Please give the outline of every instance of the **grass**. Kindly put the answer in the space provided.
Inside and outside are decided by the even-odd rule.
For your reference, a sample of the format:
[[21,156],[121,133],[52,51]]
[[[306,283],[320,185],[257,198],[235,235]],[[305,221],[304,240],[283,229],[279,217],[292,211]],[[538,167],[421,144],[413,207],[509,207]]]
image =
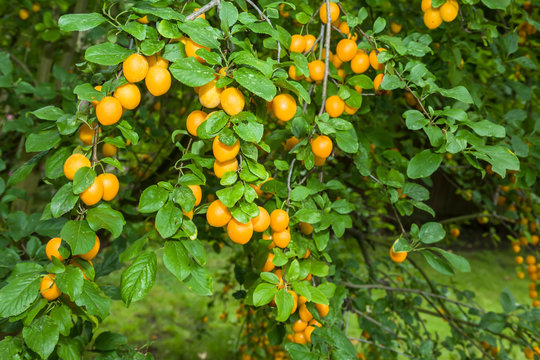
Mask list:
[[[234,359],[234,347],[240,326],[233,310],[240,304],[229,294],[223,297],[224,301],[218,299],[196,295],[185,285],[179,282],[163,265],[161,261],[161,256],[158,256],[158,269],[155,283],[146,298],[141,301],[132,303],[128,309],[121,301],[113,301],[111,307],[111,316],[105,320],[101,329],[105,331],[112,331],[120,333],[126,336],[129,344],[137,346],[142,350],[146,349],[158,359]],[[208,256],[208,266],[215,275],[222,265],[222,261],[216,256]],[[121,270],[108,276],[105,281],[111,284],[119,284]],[[223,292],[223,286],[218,283],[214,283],[216,295]],[[224,321],[218,318],[223,312],[231,313]],[[209,319],[207,323],[204,322],[205,315]]]
[[[506,250],[482,250],[480,251],[475,251],[459,253],[468,259],[471,265],[471,272],[459,274],[453,277],[442,275],[433,270],[423,261],[422,266],[431,278],[437,278],[439,283],[444,284],[451,285],[459,289],[471,289],[476,293],[475,300],[479,305],[487,311],[502,312],[502,307],[500,301],[500,293],[506,287],[510,290],[516,302],[523,304],[530,304],[530,300],[528,297],[528,281],[517,279],[514,271],[515,267],[513,255]],[[428,327],[437,331],[442,340],[451,333],[451,329],[449,325],[440,318],[429,316],[424,316],[427,322]],[[510,355],[512,359],[518,360],[525,359],[524,354],[516,349]],[[451,354],[445,354],[441,359],[459,359]]]
[[[102,331],[113,331],[126,335],[129,343],[148,350],[158,359],[233,359],[235,347],[241,324],[234,314],[239,303],[232,297],[232,291],[223,295],[223,285],[215,282],[215,297],[204,297],[196,295],[182,284],[159,263],[156,281],[146,298],[126,308],[121,301],[112,302],[111,315],[103,324]],[[422,260],[421,264],[431,278],[436,279],[438,283],[456,286],[457,288],[474,290],[476,294],[476,302],[488,311],[501,311],[499,298],[500,292],[507,286],[518,303],[529,303],[527,281],[515,279],[512,255],[506,251],[483,250],[459,254],[466,257],[471,264],[472,273],[459,273],[453,277],[442,275],[433,270]],[[213,251],[208,252],[208,267],[213,275],[218,276],[230,264],[223,253],[218,258]],[[438,333],[441,340],[451,333],[449,325],[437,317],[425,316],[429,328]],[[117,271],[104,279],[107,283],[118,284],[121,271]],[[358,331],[356,322],[351,318],[350,334]],[[447,353],[439,359],[454,359],[451,354]],[[512,359],[523,359],[521,353],[512,355]],[[220,314],[226,312],[229,316],[224,320],[220,320]],[[204,316],[208,316],[208,323],[203,322]]]

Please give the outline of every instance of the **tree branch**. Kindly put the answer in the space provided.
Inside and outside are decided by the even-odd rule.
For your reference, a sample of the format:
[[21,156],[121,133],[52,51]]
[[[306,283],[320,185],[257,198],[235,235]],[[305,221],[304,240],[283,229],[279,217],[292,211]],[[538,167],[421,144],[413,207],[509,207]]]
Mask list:
[[396,339],[405,340],[405,339],[401,337],[394,331],[378,321],[374,319],[368,315],[356,309],[352,309],[352,312],[357,314],[363,317],[370,322],[378,326],[385,331],[393,335]]
[[[250,0],[246,0],[246,2],[250,4],[259,14],[272,28],[273,29],[275,28],[270,20],[261,10],[254,2]],[[277,53],[277,62],[279,65],[280,61],[281,51],[281,46],[279,40],[277,40],[277,48],[278,46]]]
[[19,59],[13,54],[11,52],[7,51],[7,52],[12,59],[20,66],[22,70],[28,74],[32,79],[33,82],[35,86],[37,86],[37,82],[34,76],[27,66]]
[[321,24],[321,28],[319,36],[317,38],[314,43],[311,47],[310,49],[306,50],[303,54],[303,55],[307,55],[311,52],[313,51],[316,46],[316,44],[320,41],[321,41],[324,31],[324,24]]
[[218,0],[212,0],[210,2],[186,17],[186,20],[194,20],[194,19],[208,11],[214,7],[218,6],[218,5],[220,1]]
[[356,338],[348,337],[349,340],[353,340],[372,345],[380,348],[386,350],[391,351],[398,354],[412,359],[413,357],[397,350],[382,345],[371,341],[360,338]]
[[96,165],[98,161],[97,154],[97,148],[99,132],[100,127],[98,122],[97,121],[94,127],[94,131],[92,147],[92,165],[94,166]]
[[414,293],[431,297],[444,300],[461,306],[476,310],[482,313],[485,313],[485,311],[476,307],[441,295],[430,292],[420,290],[412,288],[399,288],[382,285],[376,284],[356,284],[347,282],[343,284],[347,287],[359,289],[380,289],[388,291],[397,292],[403,292]]

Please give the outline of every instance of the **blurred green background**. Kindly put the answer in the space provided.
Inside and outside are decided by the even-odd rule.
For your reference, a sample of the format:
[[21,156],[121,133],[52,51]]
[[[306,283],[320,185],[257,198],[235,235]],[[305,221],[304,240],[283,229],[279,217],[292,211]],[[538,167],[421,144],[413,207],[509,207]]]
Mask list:
[[[129,343],[149,351],[158,359],[234,359],[238,336],[241,336],[242,320],[237,318],[236,314],[239,304],[231,294],[236,290],[233,283],[230,290],[225,292],[222,282],[214,281],[215,295],[211,297],[202,297],[195,294],[168,272],[160,261],[155,284],[146,298],[131,305],[128,310],[119,300],[112,303],[111,316],[105,320],[101,330],[121,333],[128,338]],[[513,254],[507,250],[480,250],[482,251],[459,252],[471,262],[472,273],[458,273],[453,277],[442,275],[432,270],[419,255],[412,255],[428,273],[442,284],[454,285],[459,288],[475,289],[476,295],[476,302],[487,310],[501,311],[499,297],[503,287],[508,287],[518,303],[528,303],[528,281],[515,278]],[[230,249],[225,248],[219,255],[208,248],[208,266],[214,277],[230,277],[233,270],[233,264],[229,259]],[[450,333],[450,326],[441,319],[425,315],[426,322],[430,329],[437,332],[441,341]],[[360,337],[361,331],[357,325],[355,315],[350,315],[348,335],[352,337]],[[116,271],[102,281],[112,284],[118,284],[121,271]],[[524,359],[523,353],[515,353],[515,359]],[[439,359],[453,359],[450,353],[445,355]],[[363,344],[358,344],[358,351],[362,352]],[[219,318],[224,313],[228,315],[224,319]]]

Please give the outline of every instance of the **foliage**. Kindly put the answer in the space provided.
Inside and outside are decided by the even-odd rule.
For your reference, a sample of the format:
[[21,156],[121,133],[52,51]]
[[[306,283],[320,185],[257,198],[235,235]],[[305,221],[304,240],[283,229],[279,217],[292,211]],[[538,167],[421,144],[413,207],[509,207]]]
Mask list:
[[[0,159],[1,327],[6,336],[0,343],[1,357],[77,359],[94,350],[99,358],[151,359],[153,355],[129,346],[122,334],[98,333],[99,324],[110,315],[110,301],[122,301],[127,306],[144,298],[155,282],[158,260],[181,282],[201,297],[215,294],[215,281],[233,281],[241,287],[231,295],[243,303],[239,313],[245,320],[244,335],[234,350],[241,358],[342,359],[364,357],[432,359],[447,351],[461,359],[511,358],[516,348],[530,358],[540,355],[537,249],[539,128],[536,39],[538,9],[529,3],[490,0],[432,1],[427,7],[386,1],[352,2],[309,1],[269,2],[211,0],[208,4],[138,1],[131,3],[63,2],[0,5],[5,15],[0,60],[0,92],[2,99]],[[513,248],[518,278],[529,277],[531,304],[518,304],[507,288],[499,295],[503,312],[484,311],[474,300],[474,290],[439,286],[416,261],[421,255],[432,268],[445,275],[473,271],[466,259],[448,247],[459,243],[460,230],[473,219],[489,238]],[[436,215],[440,179],[451,184],[472,212],[446,218]],[[221,254],[223,247],[233,248],[234,279],[214,276],[207,268],[207,250]],[[443,318],[453,330],[444,340],[426,329],[423,315]],[[364,337],[354,339],[348,332],[349,313],[356,316]],[[121,268],[120,282],[110,287],[99,279]],[[337,255],[344,249],[362,254],[363,262],[344,260]],[[391,256],[378,257],[373,244],[387,246]],[[307,46],[305,34],[313,34],[311,46]]]

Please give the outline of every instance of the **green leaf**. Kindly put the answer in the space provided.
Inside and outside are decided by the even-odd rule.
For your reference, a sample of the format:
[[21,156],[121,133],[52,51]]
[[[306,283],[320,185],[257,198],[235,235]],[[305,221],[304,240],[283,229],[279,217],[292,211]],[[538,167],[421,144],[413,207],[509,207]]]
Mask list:
[[467,141],[461,137],[459,138],[455,136],[450,132],[446,132],[446,138],[447,142],[446,147],[447,152],[454,154],[459,152],[465,149],[467,145]]
[[78,360],[82,358],[83,346],[79,340],[75,338],[61,337],[57,346],[56,352],[59,358],[63,360]]
[[55,348],[59,338],[59,328],[55,322],[48,316],[41,316],[34,321],[30,326],[23,328],[22,334],[26,344],[30,349],[39,354],[42,359],[48,358]]
[[31,112],[31,114],[32,114],[38,118],[44,120],[56,121],[61,116],[65,114],[63,110],[57,107],[50,105],[49,105]]
[[195,205],[196,200],[194,195],[190,188],[186,186],[181,186],[173,189],[173,198],[174,202],[180,206],[184,211],[191,211]]
[[51,206],[50,208],[52,216],[56,218],[66,213],[72,209],[78,201],[79,197],[73,194],[73,190],[71,181],[62,186],[53,197],[51,201]]
[[385,75],[381,84],[381,89],[390,90],[401,89],[405,88],[406,84],[404,81],[399,79],[398,76],[394,75]]
[[482,3],[488,7],[488,8],[493,9],[505,10],[509,5],[511,1],[509,0],[482,0]]
[[246,67],[243,67],[238,69],[233,72],[233,77],[240,85],[256,95],[268,101],[272,101],[276,94],[277,90],[274,84],[257,71]]
[[10,56],[7,52],[3,51],[0,51],[0,71],[5,75],[7,75],[11,73],[13,69],[13,66],[10,60]]
[[[298,279],[300,272],[300,265],[297,259],[294,259],[291,263],[286,273],[286,277],[287,281],[294,281]],[[318,275],[314,273],[313,274],[317,276],[325,276],[328,274],[327,271],[325,275]]]
[[301,208],[295,213],[293,217],[297,219],[301,222],[306,222],[311,224],[315,224],[321,220],[321,211],[316,209]]
[[121,280],[121,298],[128,307],[132,302],[140,300],[144,298],[152,286],[155,280],[157,263],[155,252],[144,252],[138,256],[132,264],[122,273]]
[[429,222],[424,224],[423,224],[418,235],[420,241],[426,244],[430,244],[435,243],[441,240],[445,237],[446,233],[444,229],[440,223],[434,222]]
[[58,119],[56,124],[59,131],[61,135],[70,135],[74,133],[78,128],[79,127],[79,123],[77,121],[77,117],[73,114],[64,114]]
[[95,243],[95,234],[92,230],[88,224],[87,220],[77,220],[79,221],[70,220],[65,224],[60,233],[61,238],[69,244],[73,255],[85,254],[90,251],[93,247]]
[[376,34],[382,31],[383,31],[386,26],[386,21],[384,18],[380,17],[376,19],[373,26],[373,33]]
[[321,261],[313,260],[311,260],[311,273],[316,276],[320,277],[324,277],[328,275],[329,273],[329,266],[325,263]]
[[408,129],[413,130],[417,130],[421,129],[429,123],[429,120],[425,118],[425,117],[420,111],[414,110],[409,110],[405,112],[404,111],[403,116],[406,120],[406,125]]
[[291,191],[290,195],[290,199],[293,201],[302,201],[306,199],[309,196],[311,192],[309,188],[299,185],[301,186],[297,186]]
[[490,311],[483,316],[480,323],[480,327],[484,328],[496,334],[502,332],[506,326],[506,319],[504,315],[496,313]]
[[137,40],[142,41],[146,38],[146,26],[136,21],[132,21],[125,25],[121,25],[121,29],[125,31],[129,34],[136,38]]
[[472,98],[468,90],[463,86],[458,86],[451,89],[438,89],[438,91],[441,95],[452,98],[465,103],[472,104],[473,102]]
[[67,147],[60,147],[56,152],[47,158],[45,166],[45,173],[47,177],[51,179],[55,179],[60,177],[64,175],[63,166],[68,157],[72,154],[71,149]]
[[186,279],[185,283],[191,290],[200,295],[208,296],[212,295],[213,291],[213,281],[211,276],[207,269],[197,264],[196,264],[194,270],[193,268],[190,274]]
[[429,199],[429,191],[424,187],[418,184],[408,182],[404,185],[403,189],[403,193],[410,197],[411,198],[418,201],[424,201]]
[[207,139],[215,137],[225,126],[229,122],[229,117],[223,110],[212,113],[197,129],[197,134],[199,138],[203,139]]
[[102,293],[102,292],[96,284],[88,280],[84,280],[83,291],[81,295],[75,302],[78,306],[84,306],[88,314],[97,316],[102,319],[106,318],[109,314],[110,304],[110,299]]
[[95,207],[88,210],[86,219],[89,225],[92,230],[96,231],[100,229],[105,229],[111,232],[112,236],[112,240],[120,236],[126,223],[122,213],[116,210],[112,209],[110,205],[102,203]]
[[164,205],[167,200],[169,195],[168,191],[156,185],[152,185],[145,189],[141,195],[138,207],[139,212],[144,213],[148,213],[157,211]]
[[271,272],[262,272],[260,275],[261,279],[271,284],[276,285],[280,283],[280,281],[277,275]]
[[72,301],[78,299],[82,293],[83,289],[84,282],[83,271],[75,266],[66,266],[64,272],[56,275],[55,282],[62,293],[67,293]]
[[210,26],[207,21],[201,18],[197,18],[197,19],[179,24],[179,27],[181,31],[187,34],[190,39],[196,43],[210,48],[215,49],[219,48],[220,43],[217,39],[221,39],[221,32],[217,29]]
[[402,236],[397,239],[397,240],[393,245],[393,251],[396,252],[404,252],[402,251],[409,252],[413,250],[408,241],[405,237]]
[[170,237],[176,233],[180,226],[182,222],[182,210],[175,206],[172,201],[168,201],[157,213],[155,222],[156,228],[159,233],[161,237],[166,238]]
[[476,149],[482,153],[476,155],[478,156],[482,154],[481,158],[489,162],[492,166],[493,171],[498,174],[505,178],[507,170],[514,170],[516,171],[520,169],[520,165],[519,160],[515,154],[510,150],[502,146],[476,146]]
[[139,138],[138,134],[134,131],[133,131],[131,126],[127,121],[123,120],[116,126],[120,131],[121,131],[122,135],[134,145],[138,143]]
[[275,300],[277,308],[277,312],[276,321],[284,321],[288,319],[291,314],[294,305],[294,301],[293,296],[290,292],[287,291],[283,288],[278,291],[275,297]]
[[488,120],[481,120],[483,121],[476,122],[466,121],[465,124],[475,131],[478,135],[483,136],[490,136],[500,138],[504,138],[506,135],[506,131],[504,127],[500,125],[494,123]]
[[311,98],[308,92],[303,86],[300,82],[286,80],[284,79],[277,79],[273,81],[275,85],[283,89],[285,89],[291,91],[297,96],[302,99],[309,104],[310,102],[311,104]]
[[221,201],[224,205],[230,208],[234,206],[241,198],[244,193],[244,187],[241,182],[237,182],[234,186],[228,187],[217,191],[216,194]]
[[374,88],[373,81],[371,78],[366,75],[360,74],[362,75],[356,75],[351,77],[347,79],[347,84],[354,86],[358,86],[362,89],[372,89]]
[[146,233],[145,235],[135,241],[125,250],[119,256],[119,262],[126,262],[131,260],[135,258],[142,250],[148,242],[149,240],[149,233]]
[[148,14],[153,15],[159,18],[167,20],[183,20],[185,17],[178,12],[169,7],[155,7],[151,5],[145,5],[134,7],[133,6],[132,10],[140,14],[146,15]]
[[238,51],[232,53],[229,58],[229,62],[233,62],[238,65],[245,65],[260,71],[265,77],[270,78],[273,72],[273,69],[271,64],[265,61],[259,59],[254,56],[251,52],[247,51]]
[[428,177],[437,170],[443,158],[441,154],[437,154],[433,153],[429,150],[423,150],[423,151],[415,155],[410,161],[407,168],[407,176],[414,179]]
[[105,65],[110,66],[117,65],[123,61],[133,53],[131,50],[127,49],[116,44],[113,44],[109,42],[94,45],[86,49],[85,54],[85,58],[87,61],[101,65]]
[[[353,127],[349,129],[344,131],[336,131],[336,142],[339,148],[345,152],[352,154],[356,153],[358,151],[359,145],[357,136],[356,131]],[[336,120],[335,118],[331,120]]]
[[26,152],[37,152],[49,150],[59,144],[61,140],[59,133],[55,130],[43,131],[45,132],[35,133],[29,134],[26,140],[25,144],[25,148]]
[[243,140],[258,143],[260,142],[264,133],[264,125],[256,121],[257,119],[255,115],[249,112],[241,112],[233,117],[234,123],[234,129],[238,136]]
[[166,20],[162,20],[164,21],[160,21],[157,29],[158,31],[163,37],[171,39],[177,39],[181,37],[181,34],[176,24],[176,23]]
[[517,308],[517,305],[514,298],[509,289],[505,286],[504,290],[501,292],[500,299],[501,305],[505,313],[509,313],[513,311]]
[[25,272],[11,277],[7,285],[0,289],[0,316],[6,318],[21,314],[23,312],[28,309],[33,302],[38,298],[41,279],[37,272]]
[[427,250],[422,250],[421,252],[430,266],[434,269],[441,273],[445,275],[452,276],[454,275],[454,272],[450,266],[444,259],[440,257],[435,255],[429,251]]
[[[304,345],[302,345],[290,342],[285,343],[285,348],[291,357],[292,360],[316,360],[320,359],[319,355],[311,352],[309,348]],[[341,357],[341,359],[346,359],[346,357]]]
[[141,45],[141,52],[146,56],[150,56],[155,54],[162,50],[165,45],[165,41],[161,40],[153,39],[147,38],[149,39],[144,40]]
[[172,75],[179,81],[188,86],[193,87],[201,86],[206,84],[215,79],[215,74],[213,69],[200,63],[193,57],[188,57],[172,64],[169,68]]
[[16,184],[25,179],[32,170],[37,163],[49,152],[47,151],[42,151],[34,156],[20,167],[16,170],[13,173],[8,179],[6,186],[9,187]]
[[109,331],[105,331],[98,336],[94,342],[94,346],[97,350],[102,351],[114,351],[123,346],[127,344],[127,338],[123,335],[115,333]]
[[78,169],[75,174],[73,180],[73,194],[79,194],[83,192],[93,185],[95,180],[96,176],[95,170],[90,167],[83,167]]
[[276,285],[267,283],[260,283],[255,289],[253,295],[253,302],[254,306],[258,307],[270,303],[275,296],[278,290]]
[[84,31],[89,30],[101,24],[107,20],[100,14],[96,13],[86,13],[84,14],[67,14],[60,17],[58,21],[58,25],[61,31],[69,32],[74,31]]
[[238,19],[238,11],[232,3],[223,1],[221,3],[221,7],[219,13],[220,20],[221,22],[221,26],[225,31],[236,23]]
[[183,281],[190,275],[191,271],[190,265],[191,261],[187,252],[187,251],[180,241],[167,241],[165,244],[163,254],[163,262],[165,266],[179,281]]
[[471,268],[469,262],[463,257],[444,250],[436,248],[431,249],[439,253],[457,270],[461,272],[470,272]]
[[301,53],[293,52],[291,52],[290,55],[291,59],[294,63],[295,69],[297,76],[305,75],[303,76],[309,76],[308,61],[306,57]]
[[79,100],[92,101],[100,101],[105,95],[104,93],[95,89],[92,85],[88,83],[83,83],[85,84],[80,84],[78,85],[74,88],[73,93],[77,95],[79,99]]
[[62,305],[64,306],[57,306],[52,309],[50,313],[50,316],[55,322],[59,327],[60,335],[68,336],[72,327],[73,327],[73,323],[71,318],[71,314],[68,306]]

